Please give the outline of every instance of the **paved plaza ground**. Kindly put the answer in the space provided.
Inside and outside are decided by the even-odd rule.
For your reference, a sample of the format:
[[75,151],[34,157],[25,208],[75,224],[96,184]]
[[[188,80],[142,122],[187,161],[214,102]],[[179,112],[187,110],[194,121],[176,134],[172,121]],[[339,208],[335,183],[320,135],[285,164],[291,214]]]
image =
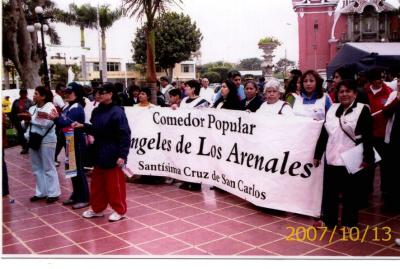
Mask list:
[[[107,217],[111,210],[107,210],[106,217],[87,220],[80,216],[83,210],[73,210],[60,202],[69,197],[71,190],[70,181],[60,176],[62,191],[61,200],[50,206],[43,201],[32,203],[28,200],[34,193],[34,178],[32,174],[29,155],[19,155],[20,147],[5,149],[5,158],[7,162],[12,203],[3,198],[2,251],[5,256],[13,254],[32,255],[46,257],[53,255],[108,255],[129,255],[129,257],[158,257],[166,255],[170,257],[208,257],[218,255],[238,257],[321,256],[383,256],[400,257],[400,247],[395,246],[394,238],[400,237],[400,214],[384,212],[378,190],[371,198],[371,206],[361,211],[360,216],[360,239],[354,242],[350,240],[344,241],[340,234],[328,232],[323,236],[321,230],[315,240],[295,241],[286,240],[292,228],[303,227],[307,228],[314,222],[311,218],[295,214],[259,208],[231,194],[204,186],[201,192],[193,192],[182,190],[173,185],[154,185],[127,183],[128,214],[125,220],[109,224]],[[383,227],[390,227],[391,231],[389,240]],[[61,167],[58,174],[64,174]],[[363,242],[361,238],[365,234]]]

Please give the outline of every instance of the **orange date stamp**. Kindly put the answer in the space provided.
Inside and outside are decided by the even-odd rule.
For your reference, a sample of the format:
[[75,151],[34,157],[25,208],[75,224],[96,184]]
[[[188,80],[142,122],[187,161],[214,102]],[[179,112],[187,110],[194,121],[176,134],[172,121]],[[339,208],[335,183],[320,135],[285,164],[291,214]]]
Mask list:
[[[350,228],[346,227],[342,227],[334,226],[332,232],[328,232],[328,227],[323,227],[318,229],[312,226],[307,227],[303,226],[295,227],[289,226],[285,228],[291,232],[285,238],[287,241],[308,242],[322,241],[328,238],[328,242],[330,243],[337,240],[342,241],[348,241],[357,242],[363,243],[368,241],[377,242],[386,242],[392,240],[392,230],[389,226],[379,227],[370,227],[368,224],[365,228],[353,227]],[[340,234],[340,239],[334,236],[336,232]]]

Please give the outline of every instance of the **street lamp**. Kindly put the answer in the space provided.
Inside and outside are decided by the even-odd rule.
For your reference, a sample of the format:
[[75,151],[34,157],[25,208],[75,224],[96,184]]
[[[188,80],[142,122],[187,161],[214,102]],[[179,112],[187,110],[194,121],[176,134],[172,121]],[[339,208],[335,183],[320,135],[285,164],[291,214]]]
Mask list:
[[50,88],[49,72],[47,62],[47,55],[45,43],[44,38],[44,32],[48,32],[49,28],[54,28],[53,24],[49,25],[49,24],[46,19],[50,19],[54,17],[50,16],[46,16],[43,14],[44,12],[43,8],[40,6],[36,6],[34,10],[37,16],[36,17],[36,21],[33,25],[29,25],[26,27],[28,32],[32,33],[40,30],[41,34],[41,40],[42,46],[41,46],[43,62],[44,66],[44,85]]

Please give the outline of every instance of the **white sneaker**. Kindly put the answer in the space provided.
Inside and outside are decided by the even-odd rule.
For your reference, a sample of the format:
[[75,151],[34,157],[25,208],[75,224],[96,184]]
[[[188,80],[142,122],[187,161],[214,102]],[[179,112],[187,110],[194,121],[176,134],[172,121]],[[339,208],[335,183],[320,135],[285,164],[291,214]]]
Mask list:
[[102,212],[96,213],[91,209],[84,211],[82,214],[83,217],[86,218],[101,217],[105,216],[104,215],[104,213]]
[[124,218],[125,216],[126,215],[121,215],[116,212],[114,212],[108,217],[110,218],[108,218],[110,222],[113,222],[118,221]]

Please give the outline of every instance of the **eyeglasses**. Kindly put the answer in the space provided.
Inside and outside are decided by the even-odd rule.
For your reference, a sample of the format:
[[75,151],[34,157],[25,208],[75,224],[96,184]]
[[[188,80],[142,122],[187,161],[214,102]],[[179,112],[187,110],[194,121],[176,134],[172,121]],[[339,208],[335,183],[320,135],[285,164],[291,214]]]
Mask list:
[[105,92],[107,91],[103,92],[96,92],[100,95],[102,95],[110,93],[111,92]]

